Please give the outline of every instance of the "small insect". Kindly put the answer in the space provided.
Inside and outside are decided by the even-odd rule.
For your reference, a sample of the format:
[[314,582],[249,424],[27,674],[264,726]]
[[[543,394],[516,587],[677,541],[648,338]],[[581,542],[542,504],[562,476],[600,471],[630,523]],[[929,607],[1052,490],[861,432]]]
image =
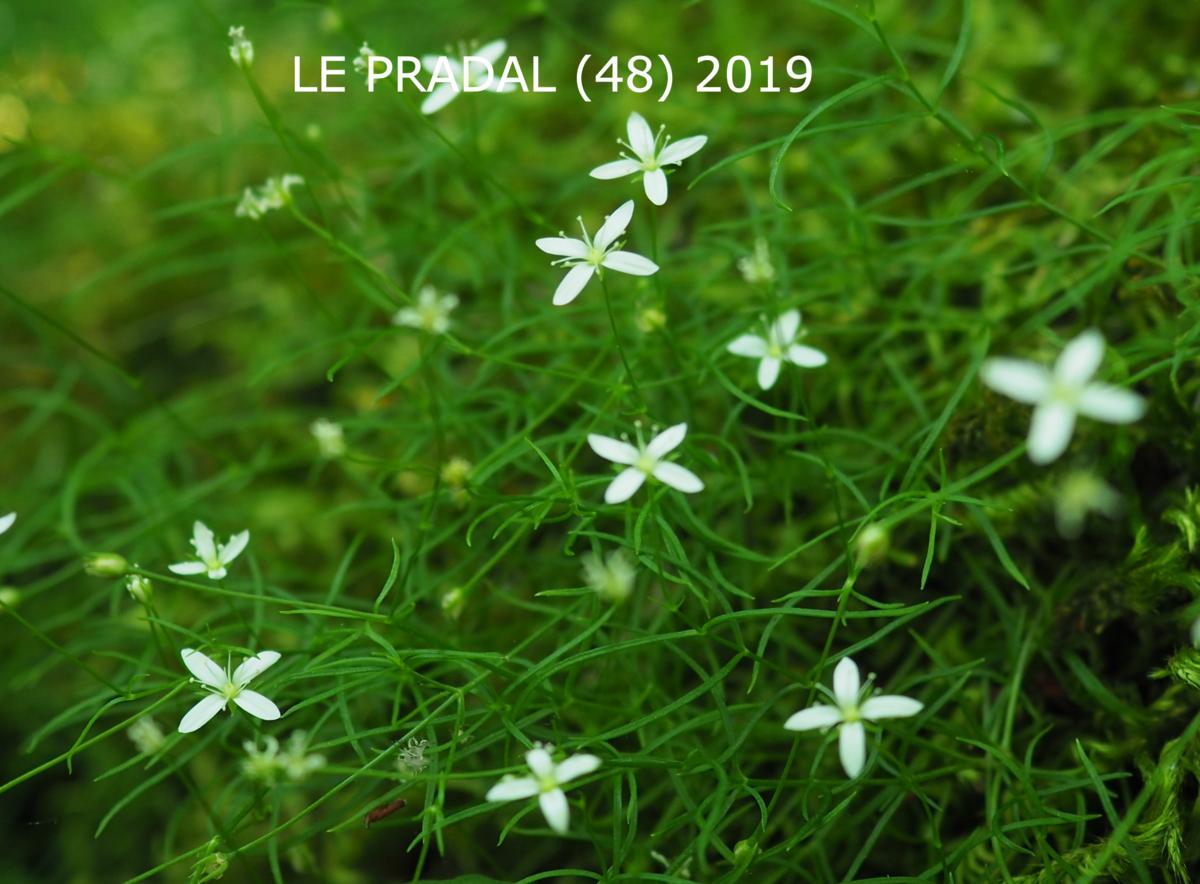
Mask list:
[[364,820],[364,827],[369,828],[371,824],[385,818],[406,806],[406,799],[400,798],[393,801],[375,808],[365,815]]

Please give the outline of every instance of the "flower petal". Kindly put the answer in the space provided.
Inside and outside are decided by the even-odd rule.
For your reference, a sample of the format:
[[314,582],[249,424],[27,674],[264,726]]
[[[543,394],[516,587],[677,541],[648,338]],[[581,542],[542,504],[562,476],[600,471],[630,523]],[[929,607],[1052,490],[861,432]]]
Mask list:
[[554,306],[564,306],[575,299],[593,275],[595,268],[590,264],[580,264],[571,268],[560,282],[554,293],[552,301]]
[[603,251],[623,235],[630,222],[634,208],[634,200],[628,200],[606,217],[605,221],[594,237],[593,242],[594,246]]
[[636,467],[629,467],[614,478],[605,491],[604,499],[607,504],[618,504],[627,500],[641,487],[645,480],[646,474]]
[[589,445],[595,453],[609,461],[624,465],[632,464],[639,458],[639,452],[633,445],[618,439],[598,434],[589,434],[587,440]]
[[449,84],[444,83],[435,87],[424,99],[420,107],[421,112],[426,115],[431,115],[444,107],[459,94],[458,90]]
[[786,730],[801,731],[822,728],[827,728],[842,722],[843,718],[841,710],[834,706],[818,704],[791,715],[783,725]]
[[555,780],[561,784],[592,772],[601,765],[601,759],[593,754],[575,754],[556,766],[555,773]]
[[15,521],[17,516],[16,512],[12,512],[0,518],[0,535],[6,532],[11,528]]
[[282,716],[279,708],[270,699],[259,693],[249,690],[241,690],[233,699],[234,703],[248,713],[260,719],[269,721],[278,720]]
[[1026,360],[999,357],[986,359],[981,368],[980,377],[987,386],[1000,393],[1023,403],[1034,404],[1045,398],[1049,391],[1051,379],[1049,374],[1044,367]]
[[536,777],[543,778],[551,776],[554,770],[554,762],[549,752],[540,745],[535,745],[535,747],[526,752],[525,759],[527,764]]
[[1037,406],[1034,410],[1027,440],[1028,455],[1033,462],[1039,464],[1047,464],[1058,458],[1066,449],[1070,441],[1076,417],[1074,409],[1062,403],[1052,401]]
[[641,166],[638,162],[628,159],[620,159],[602,165],[595,168],[589,173],[591,177],[602,180],[608,180],[630,176],[641,171]]
[[743,334],[727,345],[726,350],[735,355],[752,358],[761,358],[767,354],[769,345],[767,341],[759,336],[751,334]]
[[200,559],[209,560],[216,557],[215,545],[213,532],[203,523],[195,520],[193,527],[193,534],[192,545]]
[[653,132],[645,119],[636,112],[632,112],[627,121],[627,133],[630,147],[638,157],[644,161],[654,157],[655,140]]
[[860,676],[858,667],[849,656],[842,658],[835,669],[833,676],[833,689],[835,698],[839,706],[843,708],[851,707],[857,704],[860,687]]
[[168,569],[173,573],[186,576],[202,574],[208,570],[206,565],[202,562],[198,561],[190,561],[167,565]]
[[281,655],[277,651],[267,650],[245,660],[233,671],[232,682],[239,687],[243,687],[280,659]]
[[693,472],[678,464],[666,461],[657,463],[652,472],[658,480],[675,489],[685,493],[696,493],[704,489],[704,484]]
[[760,361],[757,373],[757,381],[761,389],[768,390],[775,384],[781,369],[782,361],[779,359],[771,357],[765,357]]
[[224,697],[216,694],[209,694],[196,703],[183,717],[178,726],[178,733],[192,733],[200,728],[214,717],[226,704]]
[[495,802],[516,800],[531,797],[539,793],[541,784],[533,777],[524,777],[520,778],[508,776],[492,787],[486,794],[486,800]]
[[552,255],[573,258],[582,258],[587,255],[588,247],[582,240],[576,238],[562,237],[544,237],[536,240],[536,246],[542,251]]
[[658,161],[660,165],[678,164],[703,148],[707,141],[707,136],[701,135],[689,137],[667,144],[659,154]]
[[789,347],[787,352],[788,360],[798,366],[809,368],[821,367],[826,364],[828,360],[826,354],[814,348],[803,345],[794,344]]
[[865,730],[863,724],[858,722],[841,725],[839,732],[839,756],[844,770],[849,777],[854,778],[861,772],[865,761]]
[[871,697],[862,704],[860,711],[863,718],[870,720],[913,716],[923,710],[923,702],[901,695],[880,695]]
[[1100,332],[1094,329],[1089,329],[1070,341],[1064,348],[1055,364],[1054,373],[1057,379],[1062,383],[1073,386],[1080,386],[1088,382],[1095,373],[1102,359],[1106,343]]
[[602,262],[603,266],[623,273],[640,276],[651,276],[659,270],[658,265],[643,256],[627,251],[618,250],[607,253]]
[[781,348],[789,345],[794,341],[801,322],[801,312],[797,309],[792,309],[779,316],[775,321],[772,327],[771,332],[774,339]]
[[494,65],[506,51],[507,44],[505,39],[496,39],[482,46],[478,50],[471,54],[484,59]]
[[665,172],[661,168],[644,172],[643,179],[643,186],[648,199],[653,203],[660,206],[666,203],[668,195],[668,184]]
[[221,688],[226,684],[227,678],[226,672],[208,656],[197,650],[189,648],[185,648],[180,651],[183,663],[192,675],[202,683],[215,688]]
[[564,835],[568,831],[569,823],[569,809],[567,800],[564,793],[560,788],[542,793],[539,798],[539,804],[547,822],[553,830]]
[[687,425],[685,421],[667,428],[655,436],[646,447],[646,453],[652,458],[656,460],[661,458],[679,446],[685,438],[687,433]]
[[1079,413],[1091,418],[1111,423],[1123,424],[1137,421],[1144,415],[1146,408],[1145,400],[1140,396],[1128,390],[1105,384],[1090,384],[1082,391],[1078,403]]
[[250,534],[248,530],[244,530],[231,537],[228,543],[221,546],[219,552],[219,559],[222,563],[227,564],[231,563],[246,547],[250,538]]
[[224,578],[227,574],[227,569],[223,566],[216,567],[207,568],[207,576],[211,579],[216,580]]

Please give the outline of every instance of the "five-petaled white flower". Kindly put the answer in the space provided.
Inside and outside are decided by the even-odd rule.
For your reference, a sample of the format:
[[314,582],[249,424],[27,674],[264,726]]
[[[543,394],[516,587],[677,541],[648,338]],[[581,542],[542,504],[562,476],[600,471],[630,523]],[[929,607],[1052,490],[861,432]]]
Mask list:
[[681,444],[687,434],[687,423],[681,423],[670,427],[658,434],[647,444],[642,444],[640,433],[636,447],[628,442],[598,434],[588,434],[587,441],[594,452],[609,461],[628,467],[615,477],[606,489],[604,498],[606,503],[615,504],[628,500],[642,485],[648,476],[652,476],[667,485],[685,493],[695,493],[703,490],[704,484],[694,473],[678,464],[662,460],[666,455]]
[[15,511],[1,517],[0,518],[0,534],[3,534],[9,530],[15,522],[17,515]]
[[[422,58],[422,67],[433,76],[431,82],[437,82],[419,107],[423,114],[430,115],[441,109],[458,96],[465,85],[464,59],[467,55],[485,60],[489,65],[494,65],[505,53],[507,46],[505,39],[496,39],[472,51],[469,45],[460,45],[457,58],[446,55],[427,55]],[[509,92],[516,88],[516,84],[500,81],[500,76],[495,76],[484,91]]]
[[1035,463],[1046,464],[1058,458],[1069,445],[1077,415],[1117,424],[1132,423],[1145,413],[1145,401],[1135,393],[1111,385],[1090,382],[1103,357],[1105,342],[1099,331],[1092,329],[1082,333],[1066,345],[1051,371],[1036,363],[1012,358],[990,358],[982,365],[981,378],[991,388],[1020,402],[1035,405],[1027,442],[1029,458]]
[[226,544],[216,544],[213,532],[200,521],[195,521],[193,528],[193,538],[191,542],[198,560],[172,564],[168,566],[171,572],[181,575],[207,574],[210,579],[220,579],[226,576],[227,572],[226,568],[247,546],[250,536],[249,531],[245,530],[232,536]]
[[452,294],[442,294],[432,285],[424,285],[419,292],[416,307],[401,308],[392,318],[393,325],[410,327],[420,329],[432,334],[443,334],[448,331],[450,324],[450,314],[459,304],[459,296]]
[[669,136],[664,137],[662,128],[655,134],[640,113],[632,112],[627,121],[627,141],[617,141],[633,155],[622,152],[622,159],[604,164],[590,171],[591,177],[604,180],[624,177],[641,173],[646,195],[651,202],[661,206],[667,202],[668,186],[664,167],[678,164],[700,150],[706,144],[707,136],[693,136],[671,143]]
[[860,677],[857,665],[848,657],[844,657],[834,670],[832,694],[823,685],[818,688],[833,700],[835,705],[815,705],[792,715],[783,726],[788,730],[799,731],[839,726],[839,754],[842,765],[848,777],[855,778],[861,771],[865,761],[865,732],[863,721],[912,716],[921,711],[923,704],[915,699],[898,695],[883,695],[871,697],[869,683],[865,690],[860,688]]
[[557,237],[539,238],[536,242],[537,247],[548,254],[561,256],[551,264],[571,267],[559,284],[553,296],[553,305],[564,306],[574,300],[593,275],[604,267],[624,273],[640,276],[652,275],[658,271],[658,265],[643,256],[618,249],[621,244],[618,240],[624,233],[631,219],[635,202],[628,200],[607,216],[594,238],[590,238],[581,218],[577,219],[582,230],[582,239],[567,237],[562,233]]
[[271,700],[259,693],[246,689],[247,684],[281,658],[277,651],[265,651],[246,659],[231,673],[197,650],[186,648],[181,651],[182,661],[191,673],[210,693],[198,702],[184,715],[178,726],[179,733],[190,733],[198,730],[231,702],[250,714],[265,721],[272,721],[281,718],[281,712]]
[[569,806],[561,785],[592,772],[600,766],[601,759],[591,754],[576,754],[556,765],[551,755],[554,747],[535,744],[534,748],[527,752],[525,758],[533,776],[517,778],[509,774],[487,792],[486,800],[495,802],[516,800],[538,795],[540,807],[548,823],[553,830],[561,834],[568,830],[569,818]]
[[727,346],[728,352],[741,356],[760,359],[757,375],[758,385],[766,391],[774,385],[784,361],[806,368],[813,368],[826,365],[827,356],[819,350],[797,343],[803,335],[800,331],[801,315],[799,310],[792,309],[779,316],[767,329],[765,336],[746,334],[739,336]]

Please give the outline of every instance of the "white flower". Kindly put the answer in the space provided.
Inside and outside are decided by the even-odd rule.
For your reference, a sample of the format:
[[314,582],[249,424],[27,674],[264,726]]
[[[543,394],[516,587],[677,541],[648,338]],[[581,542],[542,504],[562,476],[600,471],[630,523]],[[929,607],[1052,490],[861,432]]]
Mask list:
[[795,342],[804,335],[800,332],[801,320],[800,310],[792,309],[781,315],[768,327],[765,337],[749,334],[738,337],[727,346],[728,352],[741,356],[760,359],[757,376],[758,385],[765,391],[773,386],[779,374],[782,363],[786,361],[801,367],[813,368],[825,365],[828,359],[823,352]]
[[738,260],[737,266],[745,281],[753,285],[758,284],[768,283],[774,279],[775,271],[770,259],[769,247],[766,240],[760,237],[755,240],[754,251],[752,255],[744,256]]
[[1081,535],[1088,513],[1094,511],[1111,518],[1120,513],[1121,503],[1120,495],[1109,485],[1097,476],[1085,471],[1074,471],[1062,481],[1055,499],[1055,511],[1056,525],[1063,538],[1074,539]]
[[582,559],[585,580],[594,591],[608,601],[616,603],[624,601],[631,593],[637,574],[633,561],[624,550],[617,548],[602,560],[600,556],[589,554]]
[[229,51],[231,59],[240,66],[247,67],[252,64],[254,56],[254,48],[250,40],[245,37],[243,25],[229,28],[228,35],[231,41]]
[[0,517],[0,534],[3,534],[9,530],[16,521],[17,515],[14,511],[8,514]]
[[783,726],[788,730],[801,731],[819,728],[826,729],[836,725],[839,729],[839,754],[842,765],[848,777],[856,777],[862,770],[865,759],[865,730],[862,722],[916,715],[923,707],[923,703],[908,697],[897,695],[883,695],[870,697],[870,685],[864,690],[860,689],[859,667],[848,657],[844,657],[834,670],[832,694],[821,685],[821,690],[833,699],[835,705],[815,705],[792,715]]
[[624,273],[641,276],[652,275],[658,271],[658,265],[643,256],[618,249],[621,244],[618,240],[624,233],[631,219],[635,203],[629,199],[608,216],[596,234],[594,239],[590,239],[581,217],[578,219],[582,232],[582,239],[571,238],[560,232],[559,237],[543,237],[536,241],[537,247],[548,254],[561,256],[551,264],[571,267],[556,289],[552,300],[555,307],[571,303],[599,268],[608,268]]
[[292,201],[291,188],[305,184],[303,177],[295,174],[286,174],[282,176],[268,178],[263,185],[256,188],[246,187],[235,211],[235,216],[258,220],[269,211],[282,208]]
[[321,457],[328,459],[336,459],[342,457],[346,452],[346,446],[343,427],[339,424],[324,418],[320,418],[312,422],[309,429],[317,444]]
[[361,74],[366,74],[368,71],[370,58],[377,55],[370,47],[366,41],[364,41],[358,51],[357,56],[353,61],[353,66],[356,71]]
[[268,721],[278,720],[282,713],[271,700],[259,693],[246,689],[247,684],[281,658],[278,652],[268,650],[246,659],[230,674],[201,652],[190,648],[181,650],[182,661],[191,673],[210,693],[194,705],[181,720],[177,730],[182,734],[196,731],[210,720],[220,711],[227,708],[230,701],[257,718]]
[[625,441],[597,434],[588,434],[587,441],[594,452],[609,461],[628,467],[615,477],[604,493],[606,503],[615,504],[627,501],[641,486],[648,476],[652,476],[667,485],[685,493],[695,493],[703,490],[704,484],[694,473],[679,465],[662,459],[680,445],[686,436],[687,424],[681,423],[668,428],[643,445],[639,436],[637,447]]
[[279,765],[292,782],[301,782],[325,765],[326,760],[324,756],[318,753],[309,754],[307,750],[308,746],[308,733],[302,729],[293,732],[289,739],[286,749],[279,754]]
[[450,314],[459,305],[459,298],[453,294],[441,294],[434,286],[426,285],[420,289],[416,306],[401,309],[392,317],[392,324],[399,326],[406,326],[422,330],[432,334],[443,334],[448,331],[450,324]]
[[517,778],[509,774],[487,792],[486,800],[495,802],[516,800],[538,795],[540,806],[547,822],[553,830],[561,834],[568,830],[569,818],[569,807],[561,785],[592,772],[600,766],[601,761],[598,757],[588,754],[577,754],[556,765],[551,756],[552,746],[535,745],[524,758],[534,776]]
[[275,737],[267,735],[264,739],[263,749],[259,748],[258,739],[244,741],[242,745],[247,757],[240,762],[243,773],[249,778],[265,784],[270,784],[274,782],[281,766],[278,759],[279,743]]
[[655,134],[640,113],[632,112],[627,121],[627,141],[617,141],[633,155],[622,152],[621,159],[601,165],[590,172],[591,177],[604,180],[619,178],[642,173],[645,192],[650,201],[657,205],[665,205],[668,194],[667,177],[664,170],[664,166],[677,165],[701,149],[707,141],[707,136],[693,136],[671,143],[669,136],[664,137],[662,128]]
[[193,538],[191,542],[198,560],[168,565],[171,572],[181,575],[195,575],[205,573],[211,579],[221,579],[227,575],[226,567],[246,548],[250,537],[248,529],[233,535],[226,544],[216,544],[212,531],[200,521],[195,521],[193,528]]
[[1029,457],[1034,463],[1045,464],[1057,459],[1069,445],[1077,414],[1110,423],[1125,424],[1138,420],[1145,413],[1145,402],[1140,396],[1127,390],[1091,381],[1102,359],[1105,343],[1101,333],[1093,329],[1084,332],[1066,345],[1051,371],[1036,363],[1010,358],[990,358],[982,365],[981,378],[991,388],[1020,402],[1035,405],[1027,443]]
[[[483,59],[493,66],[504,55],[507,45],[505,40],[497,39],[472,51],[470,46],[464,45],[459,47],[458,58],[447,55],[427,55],[422,58],[422,65],[428,73],[443,76],[449,75],[452,79],[452,83],[439,82],[422,102],[420,109],[422,113],[428,115],[437,112],[458,96],[464,85],[464,65],[463,58],[468,55]],[[486,91],[499,92],[509,92],[516,88],[515,84],[509,83],[500,84],[498,74],[487,87]],[[477,69],[474,73],[478,76]]]
[[138,719],[126,730],[126,734],[141,754],[152,755],[161,749],[165,741],[165,737],[160,727],[153,717],[147,716]]

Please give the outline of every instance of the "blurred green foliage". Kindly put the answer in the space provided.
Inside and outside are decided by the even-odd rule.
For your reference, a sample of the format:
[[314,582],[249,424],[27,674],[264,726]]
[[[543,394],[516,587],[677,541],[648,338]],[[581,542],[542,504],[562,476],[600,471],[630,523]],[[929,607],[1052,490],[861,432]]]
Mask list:
[[[850,880],[1186,881],[1195,863],[1200,667],[1186,637],[1197,608],[1197,252],[1200,17],[1193,4],[1043,2],[475,3],[8,0],[0,8],[0,505],[20,518],[0,542],[0,582],[17,591],[0,617],[0,785],[88,743],[0,798],[0,881],[117,882],[165,865],[152,880],[182,881],[230,855],[225,881],[515,880],[544,871],[557,880],[837,881]],[[305,727],[330,765],[305,783],[257,787],[238,768],[252,724],[235,716],[146,760],[115,726],[178,689],[154,714],[168,733],[192,698],[174,650],[187,643],[280,651],[281,731]],[[1029,410],[987,392],[971,378],[987,351],[1050,360],[1064,339],[1090,325],[1107,335],[1106,379],[1138,388],[1153,408],[1135,429],[1081,425],[1069,457],[1048,471],[1019,456]],[[292,95],[292,56],[431,53],[462,39],[501,37],[560,87],[556,95],[465,96],[427,120],[411,95]],[[846,651],[928,706],[920,721],[871,736],[875,768],[848,784],[817,735],[794,739],[779,726]],[[664,266],[656,278],[610,282],[639,389],[627,384],[598,286],[568,309],[549,306],[557,272],[532,240],[600,217],[629,196],[640,200],[630,240]],[[709,485],[696,498],[644,493],[630,509],[600,506],[607,468],[582,447],[585,433],[627,431],[634,420],[691,426],[684,459]],[[571,838],[544,838],[536,810],[502,833],[521,805],[485,806],[482,795],[535,738],[602,754],[601,776],[576,790]],[[130,598],[122,581],[84,576],[83,555],[113,549],[157,575],[186,554],[192,519],[254,536],[220,596],[155,577],[151,610]],[[633,110],[709,145],[672,178],[669,205],[651,212],[635,186],[590,180]],[[752,366],[721,351],[763,313],[799,305],[830,366],[787,375],[771,396],[752,388]],[[697,54],[787,57],[806,53],[817,72],[806,94],[696,95]],[[625,92],[582,103],[570,81],[582,55],[668,54],[679,81],[668,103]],[[1054,495],[1069,466],[1093,469],[1121,492],[1125,510],[1070,542],[1054,533]],[[633,599],[613,609],[581,587],[578,553],[630,547],[643,571]],[[451,337],[435,339],[391,326],[389,316],[426,282],[462,297]],[[305,176],[294,207],[253,222],[233,215],[241,190],[287,171]],[[862,571],[851,552],[856,530],[882,521],[891,541],[879,566]],[[410,733],[430,740],[432,768],[414,777],[397,773],[392,755]],[[322,416],[345,426],[349,455],[321,460],[308,426]],[[770,245],[775,281],[750,286],[736,268],[760,238]],[[256,58],[245,74],[228,57],[228,27],[244,25]],[[408,807],[367,830],[362,815],[402,794]],[[472,465],[459,486],[442,469],[455,456]],[[663,329],[638,327],[648,308],[666,317]]]

